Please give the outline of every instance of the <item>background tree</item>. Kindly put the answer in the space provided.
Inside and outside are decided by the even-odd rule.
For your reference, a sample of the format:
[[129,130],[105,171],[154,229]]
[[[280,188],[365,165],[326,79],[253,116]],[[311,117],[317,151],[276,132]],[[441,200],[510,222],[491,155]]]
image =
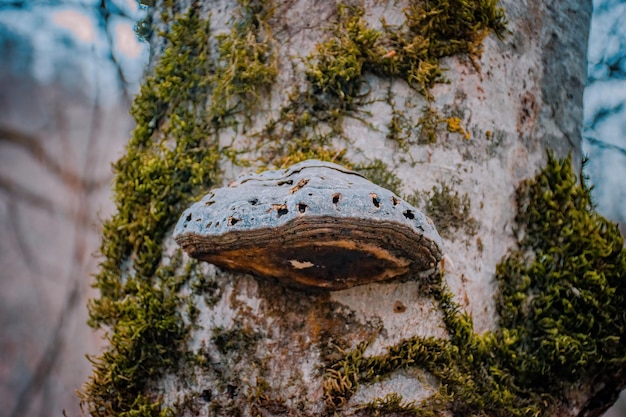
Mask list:
[[80,411],[76,391],[88,376],[91,366],[85,355],[98,353],[102,345],[100,333],[94,333],[85,323],[88,318],[86,300],[95,295],[89,284],[98,262],[93,255],[99,245],[102,218],[112,213],[110,162],[120,157],[132,127],[132,120],[127,113],[143,65],[132,64],[141,50],[131,27],[139,10],[121,2],[57,2],[5,1],[0,4],[0,173],[0,324],[0,402],[5,416],[43,416],[78,415]]
[[[626,186],[617,179],[623,177],[626,169],[626,150],[624,145],[626,136],[626,107],[623,100],[626,95],[626,31],[621,23],[626,17],[626,4],[609,0],[599,0],[594,2],[588,54],[588,84],[585,91],[583,133],[583,150],[589,157],[589,164],[586,171],[594,185],[593,196],[598,205],[598,210],[609,218],[619,223],[623,234],[626,227],[626,213],[623,209],[625,204]],[[615,173],[607,177],[603,176],[609,172]]]

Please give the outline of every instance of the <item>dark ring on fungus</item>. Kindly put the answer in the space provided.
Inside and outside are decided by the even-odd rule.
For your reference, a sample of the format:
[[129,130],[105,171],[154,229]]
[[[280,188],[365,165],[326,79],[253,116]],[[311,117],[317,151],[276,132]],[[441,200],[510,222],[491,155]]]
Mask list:
[[[193,205],[183,213],[175,229],[174,239],[191,257],[212,263],[223,268],[276,279],[291,286],[336,290],[412,274],[426,278],[436,272],[443,254],[441,239],[431,220],[420,211],[389,191],[372,183],[360,175],[335,164],[308,159],[287,169],[243,176],[226,187],[215,189],[201,201]],[[215,220],[215,227],[201,227]],[[293,187],[280,186],[289,183],[298,185]],[[201,218],[202,222],[189,222],[193,219]],[[208,199],[214,202],[210,205],[205,204]]]

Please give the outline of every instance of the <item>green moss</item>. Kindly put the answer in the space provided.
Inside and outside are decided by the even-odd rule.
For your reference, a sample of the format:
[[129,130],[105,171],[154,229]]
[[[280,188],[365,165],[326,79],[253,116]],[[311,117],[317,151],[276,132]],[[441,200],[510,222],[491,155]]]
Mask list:
[[330,136],[316,136],[310,137],[306,136],[301,138],[295,138],[287,143],[285,148],[280,152],[273,153],[271,158],[272,162],[275,166],[283,168],[310,159],[315,159],[330,162],[337,163],[349,168],[353,168],[353,163],[345,157],[347,149],[336,149],[330,145]]
[[181,265],[182,256],[179,250],[176,256],[166,265],[161,266],[155,271],[154,279],[144,283],[140,277],[129,278],[121,290],[125,293],[124,299],[100,298],[91,307],[93,324],[105,323],[112,328],[109,338],[109,348],[102,356],[92,359],[94,371],[83,398],[88,402],[90,414],[101,416],[116,415],[138,416],[143,415],[159,415],[160,407],[153,399],[149,400],[143,396],[143,386],[146,382],[159,377],[163,371],[177,365],[182,356],[181,343],[185,340],[187,333],[182,317],[178,310],[183,301],[176,292],[188,277],[176,275],[176,271]]
[[404,199],[412,205],[422,208],[425,213],[431,218],[436,225],[438,233],[443,237],[450,239],[454,238],[455,234],[461,230],[467,235],[472,236],[476,234],[477,222],[471,215],[471,203],[467,194],[461,195],[444,181],[438,185],[433,187],[430,192],[417,192],[404,196]]
[[363,96],[364,81],[363,77],[364,67],[377,60],[377,55],[382,56],[385,52],[377,42],[382,33],[367,27],[362,17],[364,13],[362,9],[354,7],[347,7],[340,5],[338,9],[338,23],[332,27],[332,36],[324,42],[318,44],[314,55],[308,57],[309,65],[306,74],[314,94],[327,94],[337,100],[337,106],[349,110],[353,108],[359,98]]
[[416,414],[416,407],[415,402],[411,402],[407,403],[402,401],[403,397],[395,393],[393,393],[381,398],[375,399],[371,402],[360,407],[360,409],[377,416],[393,413],[398,416],[416,416],[422,414]]
[[439,0],[426,2],[414,1],[405,10],[405,23],[400,27],[394,27],[384,24],[384,30],[380,31],[370,28],[363,18],[364,12],[361,8],[340,6],[338,10],[338,24],[333,27],[331,38],[318,45],[316,57],[309,59],[315,62],[306,74],[315,89],[334,96],[349,108],[363,94],[364,72],[368,71],[382,76],[402,78],[409,84],[425,94],[434,83],[443,80],[443,72],[439,62],[442,58],[459,54],[477,55],[480,51],[482,40],[488,31],[493,31],[499,36],[503,36],[506,22],[503,11],[494,0],[471,1],[465,0]]
[[203,272],[200,267],[198,260],[190,260],[185,266],[186,269],[190,277],[189,284],[193,294],[198,296],[202,296],[207,307],[212,307],[217,303],[221,297],[222,293],[220,288],[214,276]]
[[403,112],[396,109],[392,104],[392,115],[390,120],[387,125],[388,132],[385,138],[397,144],[399,148],[405,152],[409,152],[409,147],[411,140],[411,127],[409,122]]
[[596,379],[616,374],[626,366],[626,346],[624,339],[626,324],[623,308],[626,297],[626,254],[618,227],[594,212],[588,188],[578,182],[572,170],[570,158],[560,161],[549,155],[547,165],[536,177],[521,184],[517,194],[518,207],[517,222],[520,234],[518,248],[508,254],[498,266],[496,278],[501,290],[498,305],[501,329],[481,335],[474,334],[471,316],[463,312],[445,287],[433,287],[430,293],[442,310],[449,340],[415,336],[389,348],[385,355],[364,357],[365,344],[328,366],[325,385],[327,404],[331,409],[343,406],[360,384],[381,380],[395,371],[409,367],[418,367],[439,378],[440,390],[430,403],[418,404],[402,403],[400,397],[391,395],[363,406],[370,411],[391,411],[406,415],[429,415],[436,410],[448,410],[454,415],[513,416],[551,415],[559,403],[565,401],[569,388],[575,388],[583,381],[594,383]]
[[461,54],[468,54],[471,58],[477,56],[480,52],[483,38],[490,30],[500,37],[504,35],[506,22],[503,10],[497,6],[497,0],[437,0],[424,2],[420,1],[413,2],[405,11],[406,21],[404,31],[390,30],[389,41],[396,54],[394,62],[383,62],[382,68],[384,72],[393,74],[398,73],[405,74],[405,79],[409,84],[416,85],[425,92],[433,83],[443,80],[440,60],[445,57]]
[[459,196],[458,192],[453,190],[449,185],[444,182],[438,186],[434,186],[426,199],[425,206],[425,212],[433,221],[437,226],[437,230],[443,237],[452,238],[457,230],[462,230],[469,235],[474,235],[476,232],[477,223],[475,219],[470,216],[471,206],[468,195]]
[[[411,159],[410,146],[420,142],[419,140],[420,126],[414,122],[411,118],[406,115],[404,111],[397,108],[396,101],[393,94],[393,90],[389,87],[385,102],[390,106],[391,112],[391,117],[387,125],[387,132],[386,139],[393,143]],[[416,107],[411,100],[405,100],[404,106],[407,111]]]
[[402,182],[389,167],[389,166],[379,159],[375,159],[371,162],[363,164],[358,164],[353,168],[371,181],[376,184],[393,192],[397,195],[401,195]]
[[594,211],[589,188],[580,185],[572,173],[569,159],[559,163],[551,158],[545,174],[536,180],[524,183],[518,192],[517,199],[519,208],[516,220],[520,226],[520,249],[511,254],[498,268],[496,277],[502,289],[498,305],[502,326],[508,330],[499,347],[509,367],[524,370],[517,380],[521,387],[536,387],[549,392],[556,392],[576,381],[592,379],[597,375],[610,375],[623,365],[626,352],[625,340],[626,318],[622,312],[626,301],[626,258],[622,238],[616,225],[607,221]]
[[230,33],[217,36],[218,48],[218,55],[215,77],[209,112],[213,118],[225,123],[232,114],[244,113],[249,118],[249,111],[258,100],[258,94],[269,88],[275,80],[278,73],[276,58],[273,54],[272,44],[273,40],[270,28],[266,22],[271,18],[274,10],[272,2],[266,2],[250,0],[238,0],[240,7],[237,13],[236,21],[232,28]]
[[166,408],[162,410],[160,404],[151,401],[142,396],[138,396],[134,401],[129,411],[118,414],[121,417],[150,417],[154,416],[163,417],[170,417],[172,414],[172,410]]
[[453,116],[445,117],[436,110],[432,104],[422,107],[422,113],[417,123],[418,130],[418,143],[423,144],[433,144],[437,142],[437,138],[441,131],[444,125],[446,130],[451,133],[457,133],[461,135],[467,140],[471,137],[470,133],[462,125],[461,117]]
[[[109,328],[107,350],[100,356],[93,358],[93,375],[81,394],[86,410],[94,416],[157,416],[172,412],[161,407],[157,398],[145,396],[148,384],[179,363],[184,356],[186,339],[189,331],[179,311],[185,304],[191,321],[197,316],[197,309],[179,290],[185,285],[212,295],[209,283],[198,281],[193,263],[183,267],[180,252],[168,262],[161,260],[164,238],[187,205],[216,183],[220,177],[220,160],[228,154],[219,147],[218,130],[225,125],[225,112],[218,113],[214,106],[207,110],[206,105],[217,93],[227,106],[236,102],[236,109],[228,107],[228,112],[243,111],[254,103],[254,90],[238,84],[255,81],[261,89],[271,82],[275,69],[265,47],[256,47],[250,38],[261,25],[262,9],[251,2],[241,2],[241,19],[232,32],[247,37],[245,45],[235,42],[233,34],[220,39],[217,54],[211,51],[211,34],[209,22],[202,19],[194,7],[183,16],[174,17],[169,31],[161,33],[167,47],[154,69],[154,74],[147,77],[131,110],[137,124],[124,156],[114,166],[116,176],[114,190],[117,207],[116,215],[104,223],[101,251],[104,257],[95,284],[101,295],[89,304],[91,326]],[[227,51],[242,46],[243,54],[232,57]],[[227,84],[233,87],[219,89]]]
[[[278,161],[278,166],[322,154],[323,159],[337,161],[335,155],[343,152],[343,148],[330,150],[330,154],[319,150],[329,148],[329,137],[345,139],[341,125],[343,118],[351,117],[363,120],[359,113],[362,106],[366,104],[370,88],[364,76],[369,72],[385,79],[402,79],[430,99],[429,89],[435,83],[443,80],[440,60],[448,56],[463,54],[473,57],[479,53],[484,36],[490,31],[503,36],[505,21],[502,9],[497,6],[497,1],[442,0],[435,2],[413,2],[405,11],[406,22],[400,27],[384,26],[384,30],[377,30],[370,27],[364,19],[364,11],[361,7],[338,5],[337,20],[331,27],[328,39],[317,44],[315,52],[305,59],[306,67],[305,72],[309,87],[306,91],[297,90],[289,99],[278,119],[271,122],[259,137],[261,141],[273,143],[269,158],[264,158],[264,163]],[[466,130],[461,127],[459,119],[442,119],[430,104],[425,109],[417,125],[419,129],[418,143],[435,143],[439,124],[446,122],[448,130],[468,136]],[[404,151],[410,142],[413,127],[394,107],[392,100],[388,99],[392,108],[392,117],[388,125],[389,131],[387,138],[396,141]],[[301,145],[308,150],[295,158],[284,157],[297,153]]]
[[417,125],[419,128],[418,142],[424,144],[431,144],[437,142],[437,135],[439,131],[439,126],[443,119],[436,110],[431,106],[425,106],[422,110],[422,114],[418,121]]

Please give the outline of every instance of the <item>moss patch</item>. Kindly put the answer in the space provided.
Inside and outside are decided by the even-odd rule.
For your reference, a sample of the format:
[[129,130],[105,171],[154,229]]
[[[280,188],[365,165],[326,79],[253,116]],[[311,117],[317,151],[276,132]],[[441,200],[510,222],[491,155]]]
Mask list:
[[402,182],[389,167],[387,164],[378,159],[374,159],[372,162],[365,164],[359,164],[353,167],[355,170],[363,175],[374,183],[395,193],[396,195],[400,195],[402,186]]
[[[103,225],[102,253],[104,257],[95,284],[101,296],[90,303],[90,325],[108,330],[109,347],[103,355],[92,359],[94,366],[93,374],[82,394],[84,406],[93,416],[154,416],[168,411],[161,408],[158,398],[144,396],[151,382],[179,363],[185,350],[185,342],[189,329],[178,310],[188,302],[180,293],[181,286],[191,282],[194,290],[206,292],[211,283],[192,280],[194,267],[182,268],[180,254],[165,263],[161,260],[165,237],[186,206],[215,184],[220,178],[220,160],[228,155],[219,145],[218,132],[226,123],[227,117],[254,104],[254,89],[237,85],[254,80],[261,89],[271,81],[275,68],[263,47],[255,48],[248,33],[257,33],[261,13],[252,2],[241,2],[241,13],[245,18],[236,28],[237,34],[246,34],[248,42],[243,46],[231,41],[230,34],[220,39],[217,58],[213,57],[209,22],[201,18],[194,7],[183,16],[178,16],[167,33],[161,33],[168,46],[154,69],[154,75],[147,77],[131,110],[137,124],[124,157],[113,166],[116,174],[114,192],[118,212]],[[207,109],[206,105],[215,94],[228,96],[219,112],[214,108]],[[193,306],[187,308],[191,319],[196,313]],[[232,49],[242,46],[243,50],[232,56]],[[225,83],[232,87],[220,89]]]
[[418,191],[404,197],[405,200],[411,204],[422,209],[433,221],[436,224],[438,233],[443,237],[447,239],[453,239],[456,233],[462,231],[467,235],[472,236],[476,234],[478,225],[476,219],[471,216],[471,203],[468,194],[459,195],[458,191],[454,190],[451,185],[442,181],[439,185],[433,186],[431,192],[420,192]]
[[467,194],[460,196],[458,192],[453,190],[445,181],[438,186],[434,186],[428,196],[425,206],[425,212],[433,221],[437,225],[437,229],[442,236],[448,238],[452,238],[455,232],[462,229],[466,234],[471,236],[476,234],[477,221],[470,214],[471,207],[469,198]]
[[[82,395],[87,409],[95,416],[122,415],[159,415],[158,399],[146,399],[143,394],[147,383],[161,375],[166,369],[177,364],[181,356],[181,344],[186,339],[187,330],[178,309],[182,302],[177,291],[186,277],[179,277],[176,272],[181,263],[180,256],[165,265],[161,265],[162,241],[182,209],[202,189],[209,187],[218,179],[218,156],[216,143],[206,143],[207,124],[187,122],[191,119],[200,118],[204,111],[201,105],[188,105],[203,89],[203,80],[212,70],[206,58],[206,41],[210,25],[191,12],[172,27],[167,39],[173,46],[165,52],[153,76],[147,78],[132,109],[137,125],[123,158],[115,164],[116,179],[114,189],[117,202],[117,213],[103,225],[102,253],[104,257],[95,284],[101,295],[89,304],[91,326],[108,328],[109,347],[103,355],[93,359],[94,372]],[[180,61],[196,63],[194,71],[181,65]]]
[[353,109],[359,98],[367,92],[363,90],[364,83],[363,74],[368,65],[377,60],[377,55],[382,55],[383,51],[377,43],[381,33],[368,27],[362,18],[364,11],[359,8],[350,8],[340,5],[338,11],[338,23],[332,27],[332,35],[324,42],[318,44],[315,53],[307,59],[309,64],[306,74],[307,78],[311,85],[313,94],[326,94],[337,100],[337,107],[348,110]]
[[380,31],[369,27],[363,18],[364,10],[358,7],[339,6],[337,25],[332,29],[333,37],[318,45],[315,63],[306,74],[315,89],[334,96],[349,108],[363,92],[363,75],[366,70],[382,76],[401,78],[426,95],[433,83],[443,81],[443,71],[440,65],[441,58],[461,54],[476,57],[480,52],[483,38],[490,30],[503,37],[506,22],[503,10],[497,6],[497,1],[438,0],[429,2],[414,1],[404,10],[405,21],[401,27],[390,26],[383,21],[384,29]]
[[500,288],[498,307],[501,329],[482,335],[474,334],[471,318],[461,310],[446,287],[433,287],[432,294],[442,310],[450,341],[415,336],[388,348],[387,355],[364,357],[365,343],[328,367],[325,386],[328,407],[332,409],[342,407],[359,385],[378,380],[399,369],[416,366],[429,372],[440,380],[440,393],[423,404],[404,404],[398,396],[378,399],[362,407],[375,415],[380,410],[409,415],[432,415],[436,410],[446,409],[457,415],[514,416],[551,415],[558,403],[567,402],[568,389],[577,389],[581,381],[592,382],[596,379],[616,374],[626,366],[626,318],[622,312],[626,296],[626,254],[618,228],[597,214],[593,209],[588,188],[578,183],[569,159],[559,161],[549,155],[547,166],[533,179],[522,183],[517,193],[518,209],[517,219],[520,235],[518,248],[508,254],[498,266],[496,278]]
[[521,236],[518,251],[514,252],[498,267],[497,278],[502,290],[498,306],[502,326],[508,330],[499,347],[509,367],[522,370],[516,382],[524,387],[537,387],[548,392],[556,392],[574,382],[615,374],[617,369],[623,366],[626,353],[626,317],[623,309],[626,304],[626,256],[618,226],[607,221],[594,211],[589,188],[578,184],[571,170],[569,160],[559,162],[551,159],[547,170],[537,180],[524,183],[518,193],[518,222]]
[[213,85],[209,110],[211,117],[222,124],[235,114],[243,114],[249,118],[250,111],[257,102],[260,93],[266,93],[278,75],[277,63],[273,46],[273,39],[268,21],[272,16],[275,9],[272,2],[265,2],[250,0],[239,0],[240,8],[236,11],[235,21],[229,34],[217,35],[218,52],[216,71],[213,77]]
[[[506,21],[502,10],[494,0],[471,1],[461,0],[413,3],[405,9],[405,23],[398,28],[384,24],[384,30],[377,30],[369,26],[364,17],[365,12],[361,7],[338,5],[337,20],[331,27],[328,39],[317,44],[315,52],[305,59],[308,88],[304,92],[297,88],[281,111],[279,118],[268,124],[259,137],[260,142],[269,142],[267,156],[262,157],[263,163],[284,166],[309,158],[314,158],[348,164],[344,157],[345,147],[334,149],[337,144],[330,141],[343,138],[347,148],[351,142],[344,136],[341,124],[345,117],[357,118],[367,125],[368,114],[362,112],[362,107],[368,103],[370,88],[365,77],[368,73],[383,79],[402,79],[430,100],[430,88],[437,82],[444,81],[440,60],[445,57],[462,54],[474,59],[480,52],[483,39],[491,30],[501,37],[504,33]],[[458,118],[443,119],[430,104],[417,125],[419,143],[435,143],[439,125],[446,123],[448,131],[468,135]],[[388,125],[388,139],[396,141],[401,149],[407,150],[414,128],[395,107],[390,96],[388,102],[392,108],[392,117]]]

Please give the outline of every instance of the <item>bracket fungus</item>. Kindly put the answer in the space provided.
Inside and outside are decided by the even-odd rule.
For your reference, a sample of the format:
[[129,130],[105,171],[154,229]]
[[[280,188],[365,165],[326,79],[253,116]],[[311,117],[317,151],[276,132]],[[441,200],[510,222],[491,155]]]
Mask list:
[[359,174],[336,164],[309,159],[286,169],[242,176],[226,187],[215,189],[184,212],[175,228],[175,240],[190,256],[228,269],[276,279],[290,286],[336,290],[411,274],[424,277],[436,272],[442,257],[442,242],[431,220],[418,210],[388,190],[374,184]]

